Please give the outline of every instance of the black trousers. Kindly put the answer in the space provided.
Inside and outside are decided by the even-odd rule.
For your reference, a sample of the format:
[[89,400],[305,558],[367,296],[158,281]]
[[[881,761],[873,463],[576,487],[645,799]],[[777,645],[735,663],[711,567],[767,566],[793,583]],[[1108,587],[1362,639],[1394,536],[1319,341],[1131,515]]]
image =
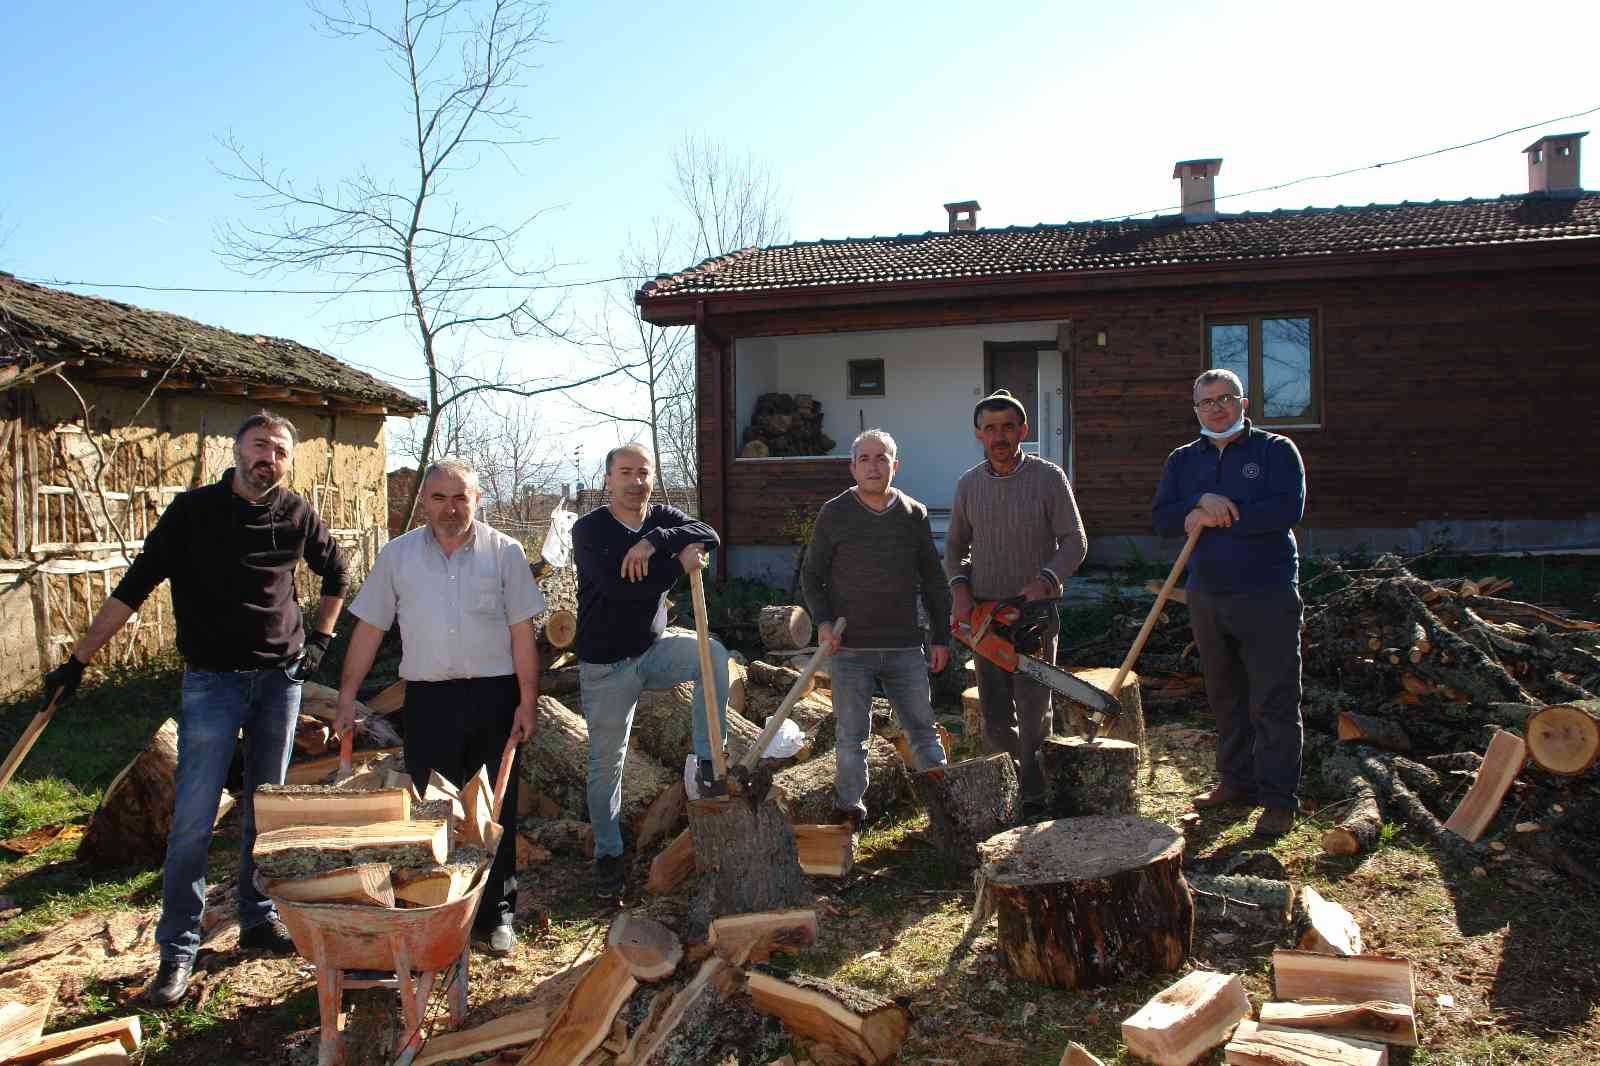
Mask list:
[[[433,682],[408,681],[402,716],[404,727],[404,755],[408,772],[420,790],[434,770],[459,788],[485,766],[492,786],[495,781],[520,695],[516,677],[507,675]],[[505,831],[493,861],[474,925],[478,931],[487,931],[511,920],[516,904],[515,848],[520,759],[520,750],[516,755],[499,819]]]

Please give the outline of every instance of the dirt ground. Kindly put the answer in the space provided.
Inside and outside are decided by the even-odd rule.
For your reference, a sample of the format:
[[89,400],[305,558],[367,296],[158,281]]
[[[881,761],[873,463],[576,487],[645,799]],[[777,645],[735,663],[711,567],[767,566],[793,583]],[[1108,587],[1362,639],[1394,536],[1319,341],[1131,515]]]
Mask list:
[[[1236,858],[1255,873],[1281,866],[1290,881],[1312,884],[1357,916],[1369,949],[1414,960],[1423,1048],[1391,1059],[1419,1064],[1578,1066],[1600,1062],[1600,928],[1592,903],[1564,879],[1512,856],[1496,863],[1485,878],[1448,882],[1427,850],[1399,835],[1360,860],[1323,856],[1316,841],[1331,819],[1312,813],[1288,836],[1253,857],[1247,816],[1209,813],[1189,841],[1190,859]],[[1109,1063],[1132,1061],[1121,1048],[1118,1023],[1177,975],[1082,992],[1049,989],[1009,977],[996,954],[993,925],[970,934],[971,882],[941,860],[923,838],[927,820],[921,814],[871,825],[861,840],[856,869],[839,881],[818,880],[820,937],[813,950],[786,960],[796,968],[907,998],[916,1020],[900,1061],[936,1066],[1034,1063],[1055,1066],[1068,1039],[1080,1041]],[[87,913],[5,944],[0,990],[27,996],[55,989],[51,1030],[139,1011],[148,1041],[139,1061],[164,1066],[214,1066],[221,1062],[307,1065],[316,1061],[317,1009],[311,967],[304,962],[241,954],[230,922],[212,927],[188,1001],[168,1011],[149,1011],[137,998],[156,961],[152,939],[159,885],[151,885],[136,908]],[[610,917],[588,898],[589,865],[559,856],[524,870],[518,919],[521,943],[507,960],[473,955],[470,1025],[526,1004],[601,944]],[[1212,735],[1192,723],[1157,725],[1151,731],[1149,772],[1141,778],[1143,814],[1168,821],[1187,811],[1189,794],[1210,784]],[[1224,924],[1198,927],[1191,966],[1241,974],[1256,1006],[1268,998],[1270,943]],[[641,911],[676,924],[688,897],[639,900]],[[213,852],[213,874],[226,881],[238,840],[225,830]],[[214,889],[209,917],[228,916],[227,886]],[[747,1061],[765,1063],[788,1049],[782,1036]],[[642,861],[629,881],[643,883]],[[1203,1063],[1221,1063],[1220,1050]]]

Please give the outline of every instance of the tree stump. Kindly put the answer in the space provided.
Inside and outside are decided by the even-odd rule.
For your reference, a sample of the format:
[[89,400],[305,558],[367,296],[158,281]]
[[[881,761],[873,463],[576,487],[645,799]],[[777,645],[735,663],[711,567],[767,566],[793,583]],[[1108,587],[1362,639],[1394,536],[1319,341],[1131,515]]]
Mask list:
[[[1098,735],[1110,739],[1129,741],[1143,751],[1146,735],[1139,674],[1129,671],[1117,696],[1122,709],[1120,715],[1101,729]],[[1114,668],[1095,667],[1072,670],[1075,676],[1108,692],[1118,671]],[[1066,700],[1065,715],[1069,730],[1076,735],[1088,735],[1087,708],[1069,698]]]
[[1057,818],[1097,815],[1131,815],[1137,813],[1137,780],[1139,749],[1135,743],[1101,737],[1090,742],[1082,737],[1048,737],[1041,744],[1038,760],[1045,779],[1050,814]]
[[1181,870],[1183,843],[1180,833],[1161,823],[1132,816],[1099,816],[1056,820],[1007,831],[979,845],[978,901],[973,920],[980,923],[992,912],[998,914],[998,943],[1008,968],[1020,977],[1059,987],[1076,988],[1112,984],[1127,978],[1175,971],[1191,953],[1194,927],[1194,902]]
[[1014,824],[1018,815],[1019,784],[1014,766],[1008,753],[998,753],[927,770],[912,774],[913,784],[929,815],[932,841],[936,848],[966,869],[979,865],[979,844]]
[[813,629],[811,618],[801,606],[763,606],[758,616],[758,630],[764,647],[773,650],[793,650],[807,647],[811,640]]
[[689,914],[689,941],[704,941],[711,920],[730,914],[809,907],[814,903],[811,887],[799,864],[797,847],[784,792],[775,785],[761,801],[753,804],[743,797],[722,797],[698,800],[689,804],[689,824],[700,881]]
[[171,826],[178,752],[177,723],[169,718],[158,728],[143,751],[128,764],[109,785],[78,846],[77,858],[98,865],[118,865],[160,863],[164,857]]

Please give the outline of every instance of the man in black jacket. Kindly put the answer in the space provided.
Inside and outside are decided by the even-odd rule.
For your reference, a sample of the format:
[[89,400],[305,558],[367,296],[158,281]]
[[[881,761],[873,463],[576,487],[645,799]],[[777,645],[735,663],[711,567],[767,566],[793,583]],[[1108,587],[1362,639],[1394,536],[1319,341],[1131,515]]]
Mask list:
[[[330,534],[308,502],[282,485],[291,465],[297,435],[289,420],[262,411],[245,420],[235,437],[235,464],[218,482],[179,494],[162,514],[143,547],[66,662],[46,675],[46,697],[70,698],[94,652],[114,636],[163,579],[171,581],[178,649],[184,658],[173,816],[164,869],[162,916],[155,932],[162,962],[147,995],[156,1006],[173,1004],[183,997],[199,945],[208,852],[221,794],[241,730],[244,762],[243,831],[237,889],[241,946],[288,954],[294,947],[270,900],[255,888],[252,852],[256,836],[252,794],[256,785],[282,783],[289,760],[304,679],[316,670],[327,648],[348,584],[345,562]],[[322,578],[322,595],[310,635],[304,632],[293,576],[301,558]]]
[[606,485],[612,501],[577,520],[571,533],[580,590],[576,646],[583,706],[588,726],[587,799],[595,841],[596,897],[615,901],[625,889],[619,820],[622,774],[632,720],[640,693],[646,689],[667,689],[686,680],[695,680],[692,720],[693,744],[700,766],[698,777],[702,795],[711,787],[711,746],[725,735],[728,678],[726,650],[714,639],[710,645],[719,714],[718,737],[708,736],[696,638],[689,634],[665,634],[667,593],[679,576],[704,565],[705,550],[718,546],[719,537],[711,527],[670,506],[649,503],[655,477],[651,456],[637,443],[614,448],[606,457]]

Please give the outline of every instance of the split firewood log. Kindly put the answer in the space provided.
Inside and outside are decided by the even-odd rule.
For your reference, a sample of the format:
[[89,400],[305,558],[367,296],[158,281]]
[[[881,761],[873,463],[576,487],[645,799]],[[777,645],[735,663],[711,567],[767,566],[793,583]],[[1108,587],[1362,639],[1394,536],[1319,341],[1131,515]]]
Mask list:
[[[587,820],[587,727],[583,719],[552,698],[540,696],[540,729],[521,746],[524,784],[554,800],[569,818]],[[682,817],[686,798],[679,769],[668,769],[637,748],[630,746],[623,767],[621,824],[624,837],[636,850],[646,851],[676,828]],[[540,843],[556,851],[549,842],[540,839]]]
[[645,889],[652,894],[661,895],[673,892],[695,869],[694,845],[689,829],[685,828],[664,848],[655,856],[650,865]]
[[1233,1066],[1388,1066],[1388,1052],[1384,1045],[1323,1035],[1309,1031],[1262,1026],[1247,1018],[1240,1022],[1232,1038],[1224,1047],[1225,1062]]
[[78,858],[95,866],[159,863],[165,855],[167,839],[171,827],[178,749],[176,721],[168,719],[157,729],[143,750],[114,778],[106,790],[76,849]]
[[1130,1051],[1159,1066],[1188,1066],[1212,1048],[1223,1044],[1236,1024],[1251,1013],[1250,1002],[1239,976],[1196,970],[1159,992],[1135,1013],[1121,1023],[1122,1036]]
[[51,1061],[89,1047],[99,1047],[110,1041],[125,1052],[137,1051],[142,1041],[142,1028],[138,1016],[129,1016],[43,1035],[32,1043],[14,1052],[6,1061],[9,1066],[30,1066]]
[[1299,950],[1278,949],[1271,954],[1275,997],[1280,1000],[1354,1003],[1375,1000],[1399,1003],[1415,1009],[1415,988],[1412,964],[1408,959],[1375,955],[1346,956],[1328,955]]
[[1413,1009],[1403,1004],[1381,1001],[1367,1001],[1359,1003],[1273,1002],[1261,1004],[1260,1024],[1278,1029],[1297,1029],[1317,1032],[1327,1036],[1358,1039],[1378,1043],[1413,1047],[1420,1046]]
[[42,1000],[29,1003],[6,1001],[0,1004],[0,1062],[7,1061],[12,1054],[39,1041],[54,1003],[53,991]]
[[285,828],[258,834],[254,849],[255,860],[264,877],[271,879],[302,877],[340,868],[371,863],[386,863],[393,867],[412,867],[442,864],[448,855],[448,824],[440,820],[383,822],[359,826],[310,826]]
[[302,877],[276,879],[269,882],[266,889],[267,895],[297,902],[338,902],[394,908],[396,896],[391,880],[391,867],[383,862],[338,868]]
[[517,1066],[567,1066],[584,1062],[610,1035],[613,1020],[636,988],[638,983],[620,950],[609,946],[606,951],[585,971],[558,1012],[553,1016],[540,1037],[517,1062]]
[[865,1064],[887,1063],[896,1057],[909,1031],[911,1013],[897,1002],[868,991],[819,978],[785,971],[761,963],[748,971],[748,990],[756,1007],[779,1018],[789,1032],[837,1048]]
[[742,966],[749,962],[764,962],[775,952],[790,952],[809,947],[815,942],[818,927],[815,909],[803,908],[729,915],[714,920],[709,927],[707,945],[718,955],[734,966]]
[[1105,1066],[1104,1062],[1079,1043],[1074,1041],[1069,1043],[1064,1051],[1058,1066]]
[[692,979],[677,988],[665,988],[657,992],[645,1021],[633,1032],[617,1061],[632,1066],[683,1066],[744,1060],[752,1047],[777,1035],[766,1016],[756,1010],[749,997],[739,994],[740,972],[714,954],[703,961]]
[[1349,912],[1337,903],[1325,898],[1311,886],[1302,886],[1298,903],[1301,929],[1295,946],[1301,950],[1333,955],[1352,956],[1362,954],[1362,939],[1360,926]]
[[357,825],[388,821],[405,821],[411,817],[411,795],[409,790],[398,788],[357,790],[333,786],[307,785],[260,785],[253,796],[257,833],[298,825]]
[[476,865],[459,863],[452,864],[392,870],[391,879],[395,899],[416,906],[437,906],[458,899],[468,891],[477,873]]
[[403,709],[405,699],[406,683],[404,679],[398,679],[365,702],[370,713],[378,715],[388,715]]
[[536,1004],[498,1017],[469,1029],[436,1034],[428,1038],[411,1066],[437,1066],[508,1048],[530,1044],[542,1036],[559,1004]]
[[775,650],[789,650],[802,648],[810,643],[813,630],[812,620],[802,606],[789,605],[763,607],[758,616],[758,629],[764,647]]
[[[338,776],[342,756],[336,754],[292,762],[285,773],[284,784],[301,785],[322,783]],[[397,765],[403,770],[403,749],[398,747],[375,749],[357,749],[352,756],[352,771],[356,776],[378,766]]]
[[798,860],[803,871],[810,876],[843,877],[853,867],[854,851],[854,833],[848,824],[795,824],[793,828],[795,835]]
[[1445,823],[1444,828],[1457,834],[1469,842],[1475,843],[1499,811],[1502,800],[1526,761],[1526,744],[1522,738],[1508,732],[1497,732],[1485,753],[1483,764],[1471,789]]

